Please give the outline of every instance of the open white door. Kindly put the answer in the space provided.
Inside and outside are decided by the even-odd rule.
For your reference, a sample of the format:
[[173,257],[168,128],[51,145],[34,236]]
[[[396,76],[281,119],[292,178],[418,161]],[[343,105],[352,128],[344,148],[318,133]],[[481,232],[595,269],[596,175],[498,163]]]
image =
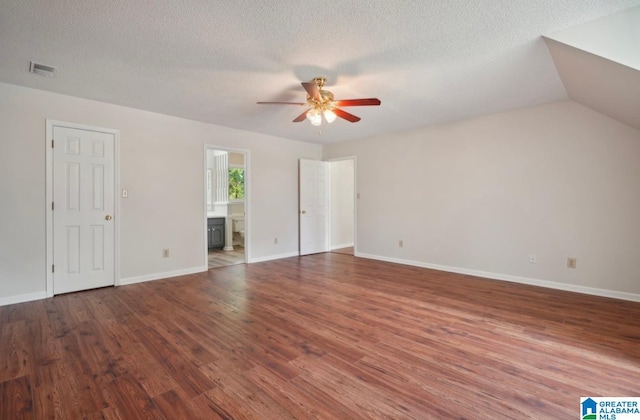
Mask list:
[[54,143],[52,142],[52,223],[53,245],[52,254],[53,294],[57,294],[112,285],[115,283],[115,208],[115,133],[58,125],[54,124],[52,128]]
[[300,159],[299,164],[299,209],[300,255],[305,255],[329,251],[329,216],[330,212],[329,201],[330,163],[328,162]]

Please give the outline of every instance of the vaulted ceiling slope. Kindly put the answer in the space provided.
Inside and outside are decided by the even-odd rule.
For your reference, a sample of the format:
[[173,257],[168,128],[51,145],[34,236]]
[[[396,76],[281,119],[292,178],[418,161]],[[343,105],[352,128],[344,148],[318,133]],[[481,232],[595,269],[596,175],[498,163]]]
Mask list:
[[569,98],[630,126],[640,130],[640,71],[562,43],[551,40],[546,40],[561,78],[567,91]]
[[[568,95],[541,36],[640,5],[640,0],[520,0],[464,1],[328,0],[321,3],[296,0],[182,0],[155,0],[148,2],[133,0],[0,0],[0,81],[292,139],[321,143],[336,142],[405,130],[564,99]],[[328,89],[339,99],[379,97],[383,106],[350,109],[363,119],[355,124],[340,120],[319,130],[306,123],[295,124],[290,121],[301,112],[298,107],[256,105],[256,101],[304,101],[305,95],[299,82],[325,75]],[[57,77],[49,79],[27,73],[31,60],[57,67]]]
[[640,6],[554,33],[545,38],[561,79],[570,98],[599,112],[640,130]]

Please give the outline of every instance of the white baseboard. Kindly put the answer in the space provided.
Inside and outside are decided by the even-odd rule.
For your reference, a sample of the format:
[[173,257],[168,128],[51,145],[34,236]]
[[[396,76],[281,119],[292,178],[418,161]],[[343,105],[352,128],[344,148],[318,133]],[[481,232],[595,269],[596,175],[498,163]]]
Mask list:
[[584,286],[549,281],[489,272],[427,263],[423,262],[408,260],[363,253],[356,253],[355,256],[358,257],[425,268],[454,273],[470,275],[495,280],[499,280],[555,289],[592,295],[629,301],[640,302],[640,294],[631,293],[612,290],[595,288]]
[[252,258],[247,261],[247,263],[255,263],[268,261],[299,256],[299,254],[297,251],[293,252],[292,252],[281,254],[266,256],[264,257]]
[[352,247],[354,246],[354,242],[349,243],[335,245],[332,245],[330,249],[333,250],[350,247]]
[[191,274],[205,272],[209,269],[207,267],[199,266],[196,267],[168,272],[156,273],[133,277],[119,279],[121,280],[115,286],[120,286],[133,284],[150,281],[157,280]]
[[21,303],[43,299],[47,298],[47,293],[44,291],[40,292],[26,294],[18,295],[3,297],[0,298],[0,306],[10,305],[14,304]]

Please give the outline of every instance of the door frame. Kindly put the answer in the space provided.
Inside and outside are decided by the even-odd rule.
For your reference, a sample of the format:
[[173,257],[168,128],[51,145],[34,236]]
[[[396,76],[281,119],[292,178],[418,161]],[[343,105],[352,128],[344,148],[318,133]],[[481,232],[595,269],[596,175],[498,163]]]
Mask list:
[[[357,256],[357,237],[358,239],[357,230],[357,208],[358,200],[357,177],[357,155],[352,155],[350,156],[346,156],[333,158],[326,160],[329,162],[352,160],[353,162],[353,169],[354,173],[353,178],[353,188],[354,194],[353,199],[354,203],[353,226],[353,234],[354,252],[354,256]],[[331,247],[331,229],[329,232],[329,244]]]
[[245,199],[244,203],[245,215],[245,233],[244,244],[245,264],[249,264],[251,253],[251,244],[250,235],[251,227],[250,218],[251,176],[251,154],[250,150],[244,149],[234,148],[226,146],[220,146],[212,144],[204,144],[203,153],[203,225],[202,232],[205,233],[203,245],[204,255],[204,267],[209,271],[207,229],[207,150],[216,150],[244,154],[244,175]]
[[45,230],[45,235],[46,261],[45,265],[46,281],[46,297],[52,297],[54,292],[54,274],[51,269],[53,264],[53,212],[51,204],[53,200],[53,153],[51,145],[54,126],[106,133],[114,135],[114,183],[113,188],[114,200],[114,286],[120,285],[120,224],[119,220],[121,212],[120,209],[120,168],[119,164],[120,144],[120,132],[119,130],[49,119],[46,119],[46,125],[45,148],[46,152],[45,161],[45,181],[46,185],[45,190],[45,207],[46,211]]

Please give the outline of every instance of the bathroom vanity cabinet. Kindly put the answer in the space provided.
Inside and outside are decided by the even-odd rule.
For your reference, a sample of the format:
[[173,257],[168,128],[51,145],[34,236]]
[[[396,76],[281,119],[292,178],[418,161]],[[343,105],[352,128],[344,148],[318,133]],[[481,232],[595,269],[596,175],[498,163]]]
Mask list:
[[222,249],[225,244],[225,220],[224,216],[219,218],[208,218],[207,229],[207,240],[209,249]]

